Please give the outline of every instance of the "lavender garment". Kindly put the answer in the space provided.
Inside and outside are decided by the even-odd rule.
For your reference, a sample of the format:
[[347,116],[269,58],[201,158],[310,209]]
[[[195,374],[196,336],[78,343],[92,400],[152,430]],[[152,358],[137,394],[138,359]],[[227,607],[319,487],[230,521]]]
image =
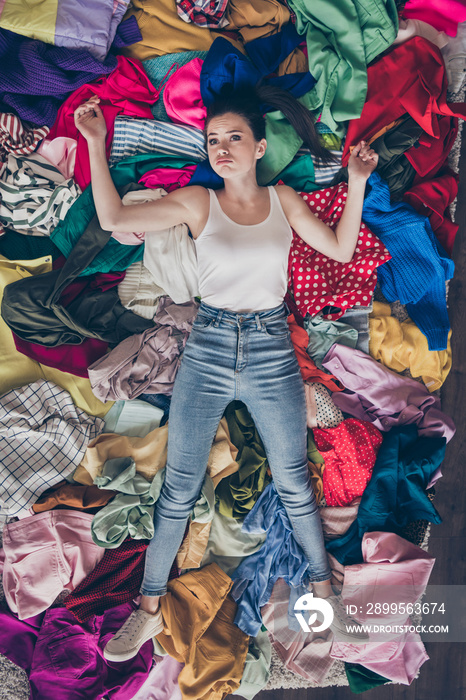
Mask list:
[[51,608],[42,616],[23,621],[17,620],[13,614],[5,610],[0,610],[0,652],[28,672],[31,690],[30,700],[43,700],[50,698],[57,700],[131,700],[147,678],[152,664],[153,648],[152,641],[146,642],[135,658],[118,664],[106,662],[102,655],[103,648],[124,622],[135,607],[127,603],[107,611],[103,616],[97,616],[83,625],[79,624],[71,613],[65,608]]
[[31,122],[35,125],[47,125],[51,126],[54,122],[59,108],[68,95],[81,86],[94,80],[100,76],[111,72],[117,66],[117,58],[111,54],[102,62],[93,57],[88,51],[55,46],[21,36],[7,30],[0,29],[0,112],[14,112],[23,119]]
[[155,656],[156,663],[151,670],[147,679],[144,684],[132,700],[182,700],[182,694],[178,682],[178,677],[185,664],[167,655],[165,656]]
[[93,392],[101,401],[134,399],[143,393],[150,394],[164,394],[171,395],[182,351],[186,342],[199,306],[193,301],[182,304],[174,304],[169,297],[162,297],[154,320],[155,326],[140,334],[131,336],[123,341],[109,353],[90,366],[88,372]]
[[448,443],[455,433],[455,426],[451,418],[442,412],[439,398],[429,393],[423,384],[414,380],[391,371],[361,351],[335,343],[327,353],[322,363],[323,367],[341,381],[346,388],[344,392],[333,392],[332,397],[338,408],[354,417],[370,422],[381,431],[387,431],[396,426],[416,423],[420,437],[445,437]]

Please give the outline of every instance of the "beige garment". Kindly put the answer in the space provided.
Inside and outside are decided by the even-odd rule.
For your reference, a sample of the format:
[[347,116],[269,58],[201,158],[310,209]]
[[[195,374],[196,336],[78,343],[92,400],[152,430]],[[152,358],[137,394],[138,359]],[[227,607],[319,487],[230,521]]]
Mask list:
[[373,310],[369,317],[370,344],[369,349],[370,355],[385,366],[397,372],[402,372],[408,368],[413,378],[420,377],[429,391],[434,391],[440,388],[444,382],[451,368],[451,331],[449,332],[446,350],[436,351],[430,351],[426,337],[410,318],[400,323],[398,319],[392,316],[390,305],[374,301]]
[[[69,393],[76,406],[91,416],[104,417],[114,403],[108,401],[105,405],[95,397],[92,391],[89,380],[39,363],[16,350],[12,332],[0,316],[0,394],[31,383],[39,379],[45,379],[56,384]],[[48,272],[52,269],[52,259],[50,255],[33,260],[9,260],[0,254],[0,303],[3,296],[4,286],[24,278]]]
[[[132,0],[132,5],[125,15],[124,20],[135,15],[143,40],[118,51],[124,55],[142,60],[168,54],[189,51],[208,51],[215,38],[221,34],[204,27],[199,26],[191,22],[187,23],[180,18],[177,12],[175,0]],[[234,42],[237,47],[241,47],[240,42]]]
[[[112,433],[103,433],[89,443],[83,460],[73,475],[74,480],[82,484],[89,485],[93,484],[96,477],[101,475],[105,462],[110,459],[126,457],[132,458],[136,465],[136,471],[150,482],[157,472],[166,466],[167,453],[168,423],[150,432],[143,438],[125,436]],[[235,461],[238,451],[231,441],[226,420],[223,418],[220,422],[210,453],[207,468],[207,472],[216,487],[220,480],[238,470],[238,465]]]

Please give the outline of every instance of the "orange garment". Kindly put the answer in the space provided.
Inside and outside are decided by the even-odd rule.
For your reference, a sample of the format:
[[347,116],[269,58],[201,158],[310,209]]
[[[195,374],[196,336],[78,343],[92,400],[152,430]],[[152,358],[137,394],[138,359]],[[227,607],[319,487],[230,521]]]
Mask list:
[[[368,139],[367,144],[370,145],[378,138],[388,131],[399,125],[403,121],[402,117],[393,121],[387,125],[378,130],[375,134]],[[355,148],[356,144],[349,147],[351,154],[354,148]]]
[[331,374],[319,369],[315,364],[307,353],[307,349],[309,342],[309,337],[305,329],[299,326],[296,322],[293,314],[290,314],[287,319],[295,352],[299,363],[302,377],[305,382],[317,382],[322,384],[328,388],[330,392],[341,391],[345,388],[338,379]]
[[233,583],[217,564],[213,563],[196,571],[192,571],[168,582],[168,593],[159,599],[164,623],[164,631],[155,637],[170,656],[185,664],[178,677],[178,684],[184,700],[222,700],[239,688],[250,640],[234,623],[237,605],[228,595]]
[[75,484],[64,481],[42,493],[41,497],[32,505],[32,510],[36,513],[63,507],[88,511],[93,510],[97,510],[107,504],[111,498],[115,496],[117,492],[112,490],[101,489],[94,485],[90,486]]

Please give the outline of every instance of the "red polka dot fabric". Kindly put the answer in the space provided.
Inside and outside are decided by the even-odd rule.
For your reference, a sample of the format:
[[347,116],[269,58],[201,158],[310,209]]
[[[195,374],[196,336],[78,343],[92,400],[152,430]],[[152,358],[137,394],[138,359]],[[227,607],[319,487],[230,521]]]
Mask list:
[[[376,268],[392,258],[383,244],[362,222],[358,240],[353,259],[348,263],[340,263],[316,251],[306,243],[294,232],[289,259],[289,289],[302,316],[308,313],[314,316],[327,306],[334,307],[324,314],[324,318],[334,320],[339,318],[350,308],[357,306],[369,306],[376,283]],[[299,193],[315,215],[334,230],[341,218],[347,195],[347,183],[341,184],[311,193]]]
[[313,430],[314,440],[318,449],[325,461],[325,467],[323,473],[323,482],[324,494],[327,506],[346,506],[351,504],[355,498],[360,497],[371,477],[377,454],[383,440],[381,432],[370,423],[354,418],[347,418],[338,427],[323,429],[317,428]]

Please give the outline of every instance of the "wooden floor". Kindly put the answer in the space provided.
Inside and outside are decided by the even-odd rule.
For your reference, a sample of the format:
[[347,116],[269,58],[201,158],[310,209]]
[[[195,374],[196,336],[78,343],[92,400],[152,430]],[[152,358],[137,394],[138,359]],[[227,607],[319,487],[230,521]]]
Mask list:
[[[464,130],[460,165],[460,178],[456,221],[460,227],[456,240],[453,256],[457,268],[449,289],[449,311],[452,330],[452,344],[453,368],[442,389],[442,409],[456,421],[457,433],[447,447],[446,457],[442,465],[443,477],[436,486],[435,505],[443,519],[442,525],[432,525],[428,551],[437,558],[429,583],[436,584],[466,584],[466,350],[466,135]],[[466,700],[466,644],[452,643],[430,643],[425,645],[430,658],[421,668],[420,675],[410,686],[388,685],[365,692],[362,696],[365,700]],[[313,689],[263,691],[256,696],[256,700],[342,700],[358,697],[347,688],[330,687]]]

